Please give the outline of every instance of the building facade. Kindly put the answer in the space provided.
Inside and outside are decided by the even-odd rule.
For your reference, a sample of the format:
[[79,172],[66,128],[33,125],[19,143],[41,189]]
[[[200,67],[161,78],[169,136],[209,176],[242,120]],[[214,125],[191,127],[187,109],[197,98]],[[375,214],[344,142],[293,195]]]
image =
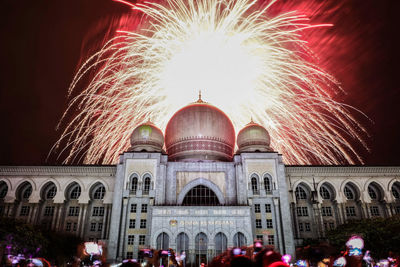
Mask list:
[[165,134],[150,122],[139,126],[132,132],[130,149],[121,155],[118,164],[111,166],[6,166],[0,167],[0,215],[24,220],[30,223],[45,225],[48,229],[73,233],[88,241],[104,240],[108,245],[108,257],[111,261],[138,257],[138,251],[143,248],[167,249],[172,248],[179,253],[186,252],[188,263],[206,262],[228,248],[252,244],[254,240],[263,240],[264,244],[274,246],[282,253],[294,254],[295,248],[305,238],[324,238],[326,231],[353,219],[390,216],[400,213],[400,167],[346,166],[285,166],[281,155],[271,149],[268,131],[252,121],[235,136],[232,124],[223,112],[200,100],[176,112],[166,127]]

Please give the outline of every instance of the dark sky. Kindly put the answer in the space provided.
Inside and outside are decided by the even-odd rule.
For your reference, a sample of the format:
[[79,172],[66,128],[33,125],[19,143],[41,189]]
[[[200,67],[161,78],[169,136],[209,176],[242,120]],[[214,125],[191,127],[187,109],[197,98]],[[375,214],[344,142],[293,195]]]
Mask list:
[[[129,8],[109,0],[3,0],[0,4],[1,61],[0,66],[0,118],[1,122],[0,141],[0,165],[52,165],[62,163],[53,155],[46,160],[49,151],[60,135],[55,129],[68,103],[67,96],[68,87],[79,65],[82,56],[87,56],[89,44],[95,39],[104,37],[92,33],[97,29],[102,33],[110,19],[121,14],[129,12]],[[352,0],[345,0],[315,1],[324,4],[323,17],[315,16],[316,22],[331,22],[335,25],[329,29],[329,33],[334,37],[323,41],[322,61],[342,84],[348,94],[338,95],[338,100],[355,107],[364,112],[371,120],[361,119],[362,123],[367,127],[371,136],[367,140],[370,152],[360,148],[360,153],[367,165],[400,165],[400,90],[397,82],[400,74],[399,62],[400,58],[398,38],[400,25],[398,13],[400,9],[400,1]],[[292,1],[282,0],[284,4]]]

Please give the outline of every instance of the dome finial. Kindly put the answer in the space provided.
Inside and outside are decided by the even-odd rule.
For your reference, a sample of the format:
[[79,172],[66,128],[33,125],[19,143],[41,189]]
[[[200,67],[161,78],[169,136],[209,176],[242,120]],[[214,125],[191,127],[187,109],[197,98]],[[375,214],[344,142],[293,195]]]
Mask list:
[[204,102],[201,98],[201,90],[199,90],[199,97],[197,101],[195,102],[198,103],[204,103]]

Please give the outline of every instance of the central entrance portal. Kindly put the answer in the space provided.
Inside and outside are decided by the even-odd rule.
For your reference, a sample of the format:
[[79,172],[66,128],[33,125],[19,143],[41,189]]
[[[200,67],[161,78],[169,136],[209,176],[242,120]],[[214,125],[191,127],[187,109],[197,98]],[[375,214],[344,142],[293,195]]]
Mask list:
[[207,250],[208,244],[208,239],[206,234],[202,232],[198,234],[197,234],[195,238],[195,251],[196,255],[195,259],[196,265],[194,266],[200,266],[201,263],[208,264]]

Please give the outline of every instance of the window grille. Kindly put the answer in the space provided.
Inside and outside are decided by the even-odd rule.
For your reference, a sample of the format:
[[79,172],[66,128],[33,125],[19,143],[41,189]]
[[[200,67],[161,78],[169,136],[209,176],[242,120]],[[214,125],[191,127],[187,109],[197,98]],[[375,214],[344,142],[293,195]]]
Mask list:
[[255,209],[255,213],[260,213],[261,211],[260,204],[255,204],[254,209]]
[[295,193],[296,199],[300,200],[307,199],[307,195],[305,190],[300,186],[296,186],[298,187],[296,188]]
[[55,207],[53,206],[46,206],[44,212],[44,216],[52,216],[54,215],[54,211]]
[[139,238],[139,245],[145,245],[145,235],[140,235]]
[[103,223],[98,223],[98,227],[97,231],[100,231],[98,232],[102,231],[103,227]]
[[94,193],[93,198],[93,199],[100,200],[104,199],[105,191],[106,191],[104,186],[102,185],[98,187],[97,187]]
[[137,204],[131,204],[131,207],[130,212],[132,213],[136,213],[137,211]]
[[136,194],[138,185],[138,179],[137,177],[133,177],[131,182],[131,186],[130,190],[132,194]]
[[130,219],[129,224],[129,228],[132,229],[136,227],[136,220],[134,219]]
[[148,177],[147,176],[144,180],[143,194],[146,195],[148,195],[150,190],[150,178]]
[[140,222],[140,228],[142,229],[146,228],[146,221],[147,223],[146,219],[141,219]]
[[75,221],[73,224],[73,231],[77,231],[77,224]]
[[104,207],[93,207],[92,216],[104,216]]
[[335,227],[335,226],[334,222],[329,222],[330,231],[331,229],[332,231]]
[[305,231],[309,231],[307,232],[311,231],[310,223],[305,223]]
[[261,227],[262,229],[261,219],[256,219],[255,222],[256,228],[260,229]]
[[96,227],[96,223],[91,223],[90,230],[91,231],[95,231]]
[[69,207],[68,217],[69,216],[79,216],[79,208],[78,206],[74,207],[76,206],[72,207]]
[[20,212],[20,216],[28,216],[30,211],[30,206],[22,206]]
[[30,195],[31,196],[32,191],[32,187],[30,184],[26,186],[23,191],[22,198],[25,199],[29,199]]
[[141,208],[141,212],[143,213],[147,213],[147,209],[148,205],[146,204],[142,204]]
[[183,201],[182,205],[189,206],[215,206],[220,205],[219,201],[217,197],[213,191],[207,187],[202,185],[198,185],[190,190],[186,195]]
[[378,216],[380,215],[378,206],[371,206],[370,208],[371,216]]
[[259,194],[258,185],[257,178],[253,177],[252,176],[251,181],[252,193],[255,195]]
[[303,223],[299,223],[299,231],[302,232],[304,231]]
[[132,235],[128,235],[128,245],[133,245],[134,243],[134,237],[136,236]]
[[271,213],[271,204],[265,204],[265,212],[267,213]]
[[355,217],[356,215],[355,207],[354,206],[350,206],[345,208],[346,212],[346,216],[351,217]]
[[274,245],[275,243],[275,242],[274,239],[275,241],[274,235],[268,235],[268,245]]
[[321,186],[320,190],[320,194],[322,198],[327,200],[331,199],[331,195],[329,191],[326,187],[322,186]]
[[75,185],[72,189],[70,195],[70,199],[78,199],[80,197],[81,191],[81,187],[79,185]]
[[273,224],[272,219],[267,219],[266,222],[266,228],[268,229],[272,229],[273,228]]
[[133,259],[133,252],[127,252],[126,257],[128,259]]
[[72,222],[71,224],[71,222],[67,222],[66,227],[66,231],[71,231]]
[[297,216],[301,217],[301,216],[305,217],[308,216],[308,208],[306,207],[298,207],[296,208],[297,214]]
[[269,177],[264,177],[264,187],[266,193],[268,193],[266,194],[271,193],[272,189],[271,191],[271,183]]
[[347,199],[349,200],[353,200],[354,198],[354,194],[352,190],[353,189],[351,189],[347,186],[345,186],[344,189],[344,193]]
[[53,199],[55,197],[57,190],[56,186],[53,184],[49,186],[46,193],[46,199]]
[[332,216],[332,211],[331,207],[323,207],[321,208],[322,216]]

